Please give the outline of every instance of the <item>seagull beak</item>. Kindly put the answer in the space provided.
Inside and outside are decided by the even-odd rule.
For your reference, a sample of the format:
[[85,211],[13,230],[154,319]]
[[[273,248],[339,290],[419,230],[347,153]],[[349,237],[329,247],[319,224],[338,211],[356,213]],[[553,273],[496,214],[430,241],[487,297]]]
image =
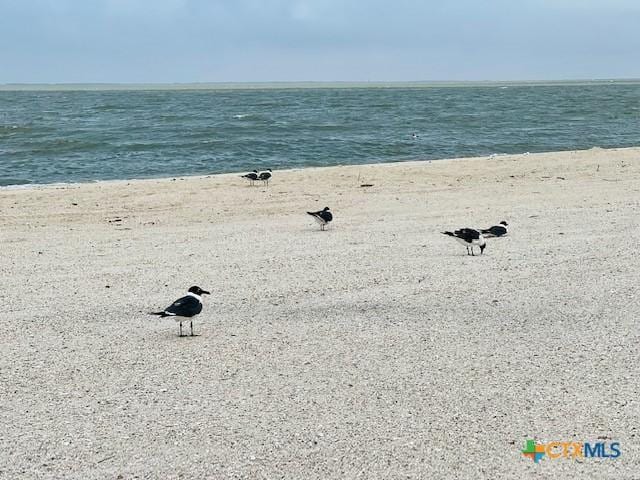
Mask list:
[[210,292],[202,290],[201,293],[201,294],[205,294],[210,295]]

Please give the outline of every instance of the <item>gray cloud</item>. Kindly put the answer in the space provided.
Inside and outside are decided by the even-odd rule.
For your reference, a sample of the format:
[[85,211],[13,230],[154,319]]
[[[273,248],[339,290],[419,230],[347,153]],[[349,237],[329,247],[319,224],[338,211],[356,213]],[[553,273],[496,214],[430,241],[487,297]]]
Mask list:
[[401,0],[393,1],[309,0],[0,0],[0,82],[123,82],[325,80],[427,80],[640,77],[640,67],[635,60],[639,46],[640,2],[625,0],[463,0],[453,1]]

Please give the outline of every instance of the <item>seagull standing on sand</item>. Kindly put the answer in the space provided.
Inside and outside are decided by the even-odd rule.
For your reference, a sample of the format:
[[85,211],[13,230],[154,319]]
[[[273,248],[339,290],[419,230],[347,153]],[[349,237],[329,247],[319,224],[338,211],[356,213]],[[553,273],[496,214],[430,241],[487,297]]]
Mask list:
[[310,215],[320,224],[321,230],[325,230],[325,226],[332,221],[333,217],[330,211],[329,207],[325,207],[324,209],[316,212],[306,212]]
[[468,255],[474,255],[473,250],[473,246],[479,246],[481,254],[482,254],[486,246],[486,242],[482,234],[477,230],[469,228],[463,228],[454,232],[446,231],[440,233],[453,237],[460,243],[466,246]]
[[205,294],[209,295],[211,293],[204,290],[197,286],[192,286],[188,291],[187,295],[177,300],[164,310],[159,312],[150,312],[150,314],[160,316],[161,318],[172,317],[179,323],[179,336],[183,338],[182,327],[182,323],[189,318],[191,329],[191,336],[194,336],[193,325],[193,318],[201,312],[203,307],[202,299],[201,295]]
[[257,170],[253,170],[253,171],[247,174],[241,176],[241,178],[243,178],[247,179],[250,183],[250,185],[254,185],[254,183],[257,179],[258,181],[258,174]]
[[503,236],[507,234],[507,229],[508,223],[505,221],[501,221],[499,225],[496,225],[489,228],[480,230],[483,235],[486,238],[499,237]]
[[258,176],[258,180],[261,180],[267,187],[269,182],[269,181],[272,176],[272,169],[268,169],[265,171],[260,172]]

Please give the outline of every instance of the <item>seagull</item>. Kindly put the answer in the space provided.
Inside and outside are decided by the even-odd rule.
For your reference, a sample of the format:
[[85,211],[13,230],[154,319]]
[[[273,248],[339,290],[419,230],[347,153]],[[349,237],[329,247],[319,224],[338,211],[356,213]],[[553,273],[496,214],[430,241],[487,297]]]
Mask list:
[[486,242],[482,234],[477,230],[469,228],[463,228],[454,232],[446,231],[441,233],[455,238],[459,242],[467,247],[467,255],[474,255],[473,250],[473,246],[479,246],[481,254],[482,254],[486,246]]
[[256,180],[258,180],[258,174],[257,170],[254,170],[251,172],[241,176],[241,178],[243,178],[247,179],[250,183],[250,185],[253,185]]
[[269,179],[272,177],[272,169],[268,169],[265,171],[260,172],[257,179],[263,181],[264,184],[268,186]]
[[499,237],[503,236],[507,234],[507,229],[508,223],[505,221],[501,221],[499,225],[493,226],[487,229],[481,229],[480,232],[487,238]]
[[179,336],[182,337],[182,323],[188,319],[190,320],[191,332],[191,336],[194,336],[193,327],[193,318],[201,312],[203,307],[202,299],[201,295],[205,294],[209,295],[211,293],[204,290],[197,286],[193,286],[189,288],[187,295],[177,300],[164,310],[159,312],[150,312],[150,314],[159,316],[162,318],[169,317],[174,317],[177,323],[179,321]]
[[329,207],[325,207],[324,209],[316,212],[306,212],[310,215],[320,224],[321,230],[325,230],[325,226],[332,221],[333,217],[330,211]]

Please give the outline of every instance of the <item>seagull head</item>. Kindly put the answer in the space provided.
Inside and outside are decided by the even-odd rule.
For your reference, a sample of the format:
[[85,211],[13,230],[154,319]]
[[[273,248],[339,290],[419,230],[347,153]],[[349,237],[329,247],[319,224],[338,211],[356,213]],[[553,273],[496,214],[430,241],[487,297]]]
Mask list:
[[500,224],[504,226],[508,226],[508,223],[505,221],[501,221]]
[[210,295],[210,292],[206,291],[201,288],[197,286],[193,286],[189,288],[188,292],[200,296],[204,294]]
[[329,211],[330,210],[329,207],[326,207],[322,210],[325,211]]

